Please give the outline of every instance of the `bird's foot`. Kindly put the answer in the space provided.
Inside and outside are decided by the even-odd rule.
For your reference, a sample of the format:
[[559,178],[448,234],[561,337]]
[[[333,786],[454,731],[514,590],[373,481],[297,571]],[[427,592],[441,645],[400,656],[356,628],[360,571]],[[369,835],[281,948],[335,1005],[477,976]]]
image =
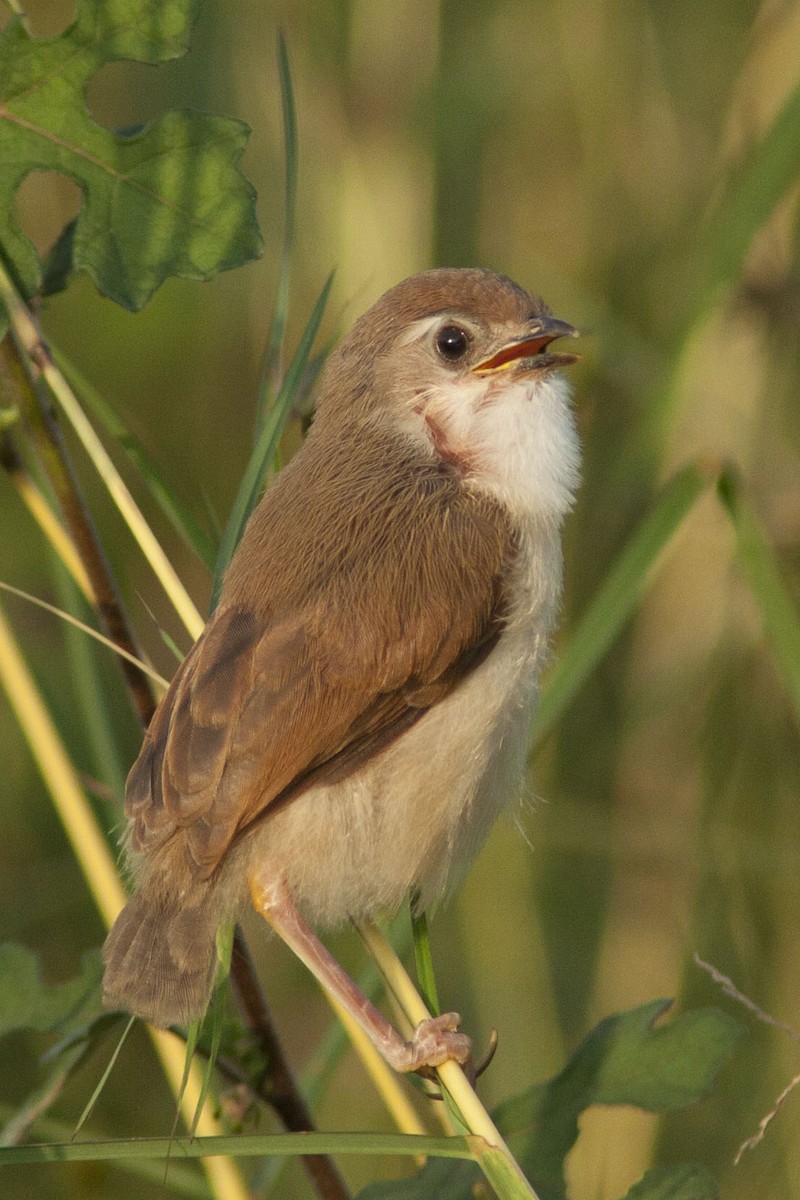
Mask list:
[[401,1072],[412,1072],[440,1066],[449,1059],[461,1064],[467,1063],[471,1052],[471,1040],[467,1035],[458,1031],[460,1016],[455,1013],[445,1013],[438,1016],[427,1018],[420,1022],[410,1039],[389,1051],[392,1060],[391,1065]]

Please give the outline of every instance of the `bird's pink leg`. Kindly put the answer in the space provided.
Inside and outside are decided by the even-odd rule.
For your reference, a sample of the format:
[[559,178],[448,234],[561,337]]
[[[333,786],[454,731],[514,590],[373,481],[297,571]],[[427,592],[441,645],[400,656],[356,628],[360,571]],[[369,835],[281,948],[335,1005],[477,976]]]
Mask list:
[[318,981],[357,1022],[390,1066],[400,1072],[410,1072],[427,1067],[435,1067],[450,1059],[464,1064],[470,1055],[470,1039],[458,1030],[460,1018],[456,1013],[447,1013],[421,1021],[409,1041],[404,1039],[384,1016],[360,990],[303,919],[285,885],[273,880],[266,882],[254,875],[249,882],[253,906],[308,968]]

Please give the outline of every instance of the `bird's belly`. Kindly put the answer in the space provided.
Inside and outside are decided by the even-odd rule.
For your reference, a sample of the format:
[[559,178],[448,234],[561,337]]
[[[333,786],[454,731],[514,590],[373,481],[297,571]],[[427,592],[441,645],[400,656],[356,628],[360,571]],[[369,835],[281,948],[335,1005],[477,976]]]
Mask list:
[[458,687],[376,757],[343,781],[310,788],[262,823],[249,845],[250,860],[261,876],[282,875],[301,908],[314,923],[328,926],[397,907],[410,892],[419,891],[423,907],[438,897],[469,865],[502,808],[516,797],[523,776],[529,729],[545,642],[543,634],[516,627],[506,631],[487,659]]

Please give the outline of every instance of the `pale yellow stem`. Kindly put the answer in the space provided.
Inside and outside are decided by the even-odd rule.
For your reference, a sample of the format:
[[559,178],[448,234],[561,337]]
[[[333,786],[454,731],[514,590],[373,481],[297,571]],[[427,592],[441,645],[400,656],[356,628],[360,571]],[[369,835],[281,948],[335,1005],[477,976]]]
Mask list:
[[[43,702],[3,613],[0,610],[0,684],[4,688],[57,812],[90,891],[106,925],[110,927],[125,902],[126,897],[113,859],[59,735]],[[201,1161],[215,1195],[220,1200],[247,1200],[248,1193],[237,1167],[231,1159],[209,1158]],[[172,1090],[179,1095],[185,1057],[184,1044],[167,1032],[149,1029]],[[190,1128],[202,1086],[202,1071],[193,1065],[188,1084],[181,1100],[181,1110]],[[204,1110],[196,1133],[213,1135],[222,1132],[218,1122]]]
[[149,526],[118,471],[81,407],[68,383],[56,366],[46,345],[25,304],[20,300],[8,275],[0,263],[0,295],[6,307],[16,337],[30,360],[41,374],[70,422],[137,542],[187,630],[194,640],[198,637],[204,626],[203,620],[171,563]]
[[[509,1174],[514,1177],[516,1188],[515,1194],[526,1195],[532,1200],[537,1200],[536,1194],[522,1173],[500,1133],[472,1087],[460,1065],[451,1059],[437,1068],[437,1075],[456,1105],[469,1132],[481,1138],[504,1159]],[[369,951],[410,1022],[415,1026],[431,1015],[401,961],[383,934],[370,922],[357,927]]]
[[361,1027],[346,1009],[339,1005],[324,988],[323,993],[343,1026],[356,1053],[400,1132],[425,1136],[428,1131],[405,1093],[399,1079],[378,1052]]
[[10,584],[0,581],[0,589],[25,600],[34,605],[56,616],[61,620],[76,627],[84,633],[134,665],[155,682],[161,691],[166,691],[168,683],[156,670],[93,628],[64,610]]
[[19,495],[85,598],[90,605],[94,605],[96,600],[91,582],[74,544],[33,479],[24,471],[13,471],[12,480]]

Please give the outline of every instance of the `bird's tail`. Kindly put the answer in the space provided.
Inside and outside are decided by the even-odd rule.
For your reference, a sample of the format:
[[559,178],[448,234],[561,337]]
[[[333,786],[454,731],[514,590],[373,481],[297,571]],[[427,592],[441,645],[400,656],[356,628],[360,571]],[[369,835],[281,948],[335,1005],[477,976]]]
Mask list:
[[208,1004],[216,967],[216,934],[220,917],[217,900],[209,884],[196,884],[179,896],[161,894],[154,881],[147,881],[129,901],[116,920],[104,946],[105,973],[103,991],[103,1002],[109,1008],[126,1010],[158,1026],[185,1025],[201,1017]]

